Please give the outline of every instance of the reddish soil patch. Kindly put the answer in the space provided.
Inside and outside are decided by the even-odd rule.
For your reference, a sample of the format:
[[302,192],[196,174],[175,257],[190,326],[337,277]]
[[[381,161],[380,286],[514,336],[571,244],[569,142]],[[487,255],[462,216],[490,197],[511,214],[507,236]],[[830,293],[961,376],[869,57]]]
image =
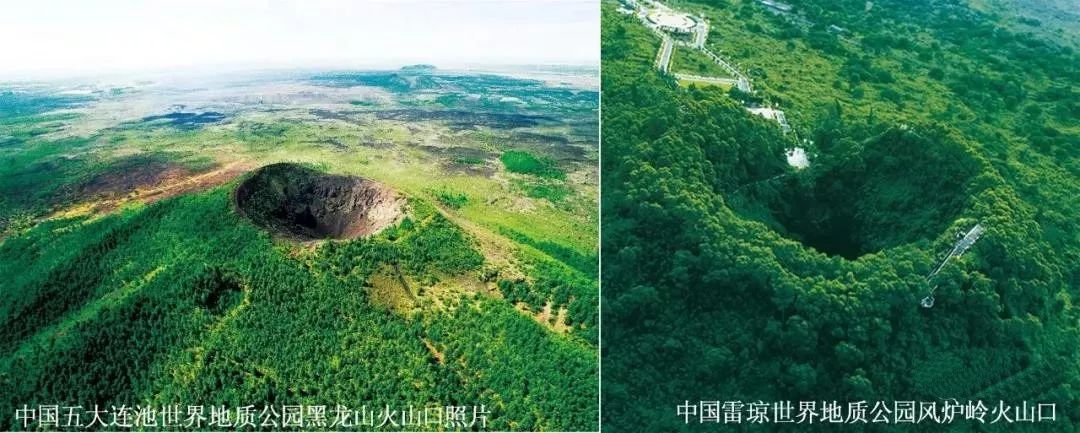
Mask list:
[[422,339],[423,343],[432,355],[435,360],[440,364],[444,364],[445,360],[445,354],[437,349],[430,341],[426,339]]
[[176,182],[192,175],[189,170],[178,164],[167,162],[148,162],[144,164],[127,167],[99,175],[82,185],[78,194],[81,197],[91,198],[95,197],[110,198],[115,198],[129,194],[139,188],[153,187]]
[[96,214],[108,213],[128,202],[138,200],[147,203],[151,203],[179,195],[206,190],[233,180],[250,169],[253,165],[248,163],[236,162],[229,163],[207,172],[195,173],[175,163],[159,162],[151,162],[100,175],[81,186],[78,196],[89,199],[80,204],[76,204],[64,210],[54,213],[53,216],[90,212]]
[[150,203],[183,194],[206,190],[229,182],[251,169],[254,165],[249,163],[233,162],[211,171],[180,179],[174,182],[166,182],[163,186],[144,191],[139,194],[139,198]]

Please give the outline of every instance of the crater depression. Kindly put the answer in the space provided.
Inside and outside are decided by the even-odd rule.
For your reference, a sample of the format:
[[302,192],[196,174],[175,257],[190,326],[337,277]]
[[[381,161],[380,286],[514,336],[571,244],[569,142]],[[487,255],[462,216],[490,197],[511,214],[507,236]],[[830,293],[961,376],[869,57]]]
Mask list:
[[864,142],[841,140],[825,149],[827,156],[817,159],[815,166],[756,189],[747,189],[743,195],[733,197],[734,208],[743,215],[762,221],[778,231],[824,253],[852,259],[891,247],[937,236],[958,216],[978,187],[973,181],[983,168],[967,147],[933,131],[925,135],[894,128]]
[[261,167],[236,189],[236,204],[242,213],[258,225],[289,238],[305,241],[324,239],[349,239],[374,234],[399,220],[402,215],[405,199],[393,190],[378,182],[360,177],[328,174],[298,164],[280,163]]

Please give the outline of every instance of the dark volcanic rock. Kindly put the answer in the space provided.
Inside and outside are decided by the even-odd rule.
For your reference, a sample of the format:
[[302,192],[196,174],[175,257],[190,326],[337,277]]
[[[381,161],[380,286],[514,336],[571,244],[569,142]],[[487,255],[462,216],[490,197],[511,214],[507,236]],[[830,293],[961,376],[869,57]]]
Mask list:
[[427,121],[446,121],[452,129],[468,129],[478,126],[501,129],[508,129],[537,126],[543,124],[551,124],[558,123],[555,119],[546,116],[519,114],[475,112],[460,110],[433,110],[411,109],[397,109],[393,110],[383,110],[373,112],[379,120],[392,120],[412,122]]
[[173,112],[167,114],[144,117],[142,121],[148,123],[153,123],[162,122],[182,130],[192,130],[197,129],[204,125],[220,122],[226,118],[224,114],[216,112],[204,112],[200,113],[188,112]]
[[260,226],[290,237],[302,240],[331,239],[347,239],[374,234],[399,220],[405,199],[381,183],[359,177],[327,174],[296,164],[281,163],[262,167],[238,187],[236,194],[236,203],[242,213]]

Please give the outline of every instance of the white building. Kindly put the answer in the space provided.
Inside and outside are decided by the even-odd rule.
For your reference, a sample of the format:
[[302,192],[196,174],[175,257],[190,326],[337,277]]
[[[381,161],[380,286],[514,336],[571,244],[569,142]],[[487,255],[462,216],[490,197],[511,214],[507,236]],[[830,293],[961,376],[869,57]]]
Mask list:
[[698,23],[693,18],[688,15],[679,13],[669,10],[654,9],[648,13],[646,17],[648,21],[661,30],[676,33],[691,33]]

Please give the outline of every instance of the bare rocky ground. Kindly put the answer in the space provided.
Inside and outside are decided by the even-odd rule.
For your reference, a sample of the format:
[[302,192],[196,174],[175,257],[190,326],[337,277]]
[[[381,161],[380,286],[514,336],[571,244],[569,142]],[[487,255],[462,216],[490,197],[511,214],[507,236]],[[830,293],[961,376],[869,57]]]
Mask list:
[[262,167],[236,189],[236,204],[243,214],[258,224],[284,237],[307,241],[323,239],[350,239],[374,234],[398,221],[403,216],[405,198],[384,184],[360,177],[326,174],[298,165],[283,163]]

